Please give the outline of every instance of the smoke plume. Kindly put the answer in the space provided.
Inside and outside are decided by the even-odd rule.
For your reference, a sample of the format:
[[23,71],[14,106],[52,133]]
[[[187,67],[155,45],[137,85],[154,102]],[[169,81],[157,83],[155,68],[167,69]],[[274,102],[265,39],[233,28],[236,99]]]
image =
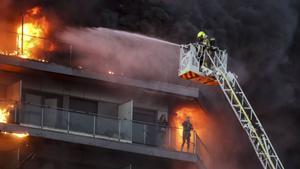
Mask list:
[[[39,1],[35,0],[22,1],[12,0],[0,1],[8,7],[0,10],[1,18],[10,18],[2,16],[15,16],[19,14],[7,15],[11,11],[18,11],[31,5],[40,5],[47,11],[49,16],[57,19],[60,24],[59,29],[65,33],[61,38],[75,46],[81,54],[86,53],[83,57],[78,60],[80,64],[87,64],[97,65],[94,69],[100,69],[104,71],[111,69],[120,74],[128,74],[134,77],[150,79],[157,77],[161,80],[166,80],[170,82],[177,82],[167,77],[177,75],[176,67],[178,47],[167,43],[154,40],[148,40],[138,35],[130,35],[124,32],[115,32],[111,33],[106,29],[96,27],[101,27],[132,32],[162,39],[179,44],[186,43],[194,41],[197,31],[205,29],[212,36],[216,37],[218,45],[227,49],[230,55],[229,62],[229,68],[238,75],[247,96],[260,117],[262,122],[286,168],[300,168],[299,159],[300,149],[299,145],[300,136],[298,131],[299,127],[299,95],[300,91],[299,68],[300,61],[299,56],[300,52],[299,48],[300,32],[299,18],[300,4],[295,0],[233,0],[229,1],[215,0],[188,0],[184,1],[178,0],[125,0],[121,1],[113,0],[75,0],[71,3],[67,0],[56,1],[52,0]],[[201,86],[203,96],[211,105],[207,107],[216,122],[218,128],[227,130],[213,131],[219,133],[224,132],[222,139],[224,147],[220,149],[219,153],[225,156],[215,163],[225,165],[221,168],[229,168],[233,166],[226,166],[226,162],[231,164],[237,161],[235,168],[258,168],[256,157],[247,139],[221,93],[217,90]],[[172,71],[165,75],[165,68]],[[109,63],[119,63],[113,65]]]

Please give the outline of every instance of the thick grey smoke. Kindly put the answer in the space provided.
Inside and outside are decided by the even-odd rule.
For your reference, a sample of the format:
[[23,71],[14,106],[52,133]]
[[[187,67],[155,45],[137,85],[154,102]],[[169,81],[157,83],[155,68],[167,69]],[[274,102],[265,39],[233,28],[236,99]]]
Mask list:
[[[81,57],[77,60],[78,64],[84,65],[87,69],[91,69],[102,72],[113,71],[118,75],[124,73],[124,76],[133,76],[137,78],[153,80],[161,80],[166,82],[183,84],[177,76],[178,63],[179,59],[179,45],[145,36],[126,32],[102,28],[82,28],[80,29],[68,29],[59,36],[64,41],[72,45],[74,50],[79,53]],[[245,136],[236,133],[243,133],[235,122],[235,118],[221,118],[225,114],[208,114],[210,121],[205,127],[209,133],[206,133],[207,137],[203,140],[208,148],[209,154],[202,158],[209,169],[216,169],[223,168],[238,169],[242,165],[239,161],[239,155],[243,157],[250,153],[242,149],[245,147],[249,148],[250,144]],[[231,117],[232,113],[228,106],[224,106],[224,98],[220,93],[216,93],[216,88],[210,88],[202,86],[202,93],[205,97],[210,98],[209,102],[219,102],[223,104],[216,106],[217,110],[212,111],[224,113],[225,109]],[[249,169],[256,165],[257,159],[253,160],[254,154],[252,154],[252,165],[249,166]],[[239,146],[231,146],[237,143],[239,143]],[[226,129],[221,127],[226,124]],[[241,138],[244,141],[240,142]]]
[[[185,85],[177,76],[178,63],[179,59],[179,45],[145,36],[126,32],[102,28],[82,28],[80,29],[68,29],[59,36],[63,41],[72,45],[74,50],[82,56],[78,58],[77,63],[90,70],[101,72],[114,71],[117,75],[132,76],[136,78],[152,80],[161,80],[165,82],[174,83]],[[201,86],[201,94],[205,96],[209,102],[217,102],[222,104],[215,105],[212,111],[217,113],[207,115],[211,122],[205,126],[208,132],[204,142],[209,150],[209,154],[205,155],[204,161],[209,169],[214,169],[225,168],[236,169],[243,165],[238,159],[242,159],[250,153],[242,148],[247,147],[248,150],[250,145],[246,137],[242,134],[237,134],[243,132],[236,122],[229,107],[224,105],[225,101],[221,93],[216,92],[216,88],[212,88]],[[252,160],[247,161],[253,163],[247,167],[250,169],[257,165],[257,159],[253,160],[254,154],[251,155]],[[225,118],[224,112],[230,112],[226,115],[230,117]],[[239,146],[232,145],[239,143]],[[221,127],[226,124],[226,128]],[[201,100],[203,103],[205,100]]]
[[[299,95],[300,91],[299,68],[300,61],[299,57],[300,21],[298,16],[300,7],[299,0],[232,0],[228,1],[218,0],[183,0],[125,0],[121,1],[115,0],[74,0],[70,4],[69,0],[51,1],[29,0],[25,3],[33,2],[42,6],[50,13],[60,20],[63,25],[74,27],[103,27],[139,33],[154,37],[159,37],[179,44],[194,41],[195,35],[200,29],[205,29],[211,36],[215,36],[219,45],[227,49],[230,54],[229,67],[240,76],[245,91],[254,107],[257,111],[286,168],[300,168],[299,159],[299,145],[300,136],[298,131],[299,109]],[[238,133],[234,135],[230,134],[224,139],[235,139],[234,143],[227,140],[224,145],[227,149],[222,151],[226,157],[220,161],[240,161],[237,165],[240,168],[248,167],[257,168],[249,158],[256,157],[241,131],[230,109],[226,108],[226,103],[222,95],[215,90],[202,87],[201,89],[214,111],[210,111],[216,117],[216,121],[220,121],[220,129],[230,125],[232,130],[223,133]],[[80,39],[85,37],[76,38],[87,32],[91,33],[90,38],[95,40],[83,43],[87,50],[79,47],[81,53],[87,53],[80,62],[86,64],[97,62],[93,58],[99,54],[90,52],[100,49],[98,42],[102,42],[98,34],[99,30],[85,29],[78,30],[72,29],[67,35],[74,45],[80,45]],[[116,44],[112,41],[102,41],[110,44],[118,49],[126,49],[127,45],[132,43],[134,48],[155,50],[158,46],[166,46],[164,50],[174,48],[169,45],[162,43],[158,45],[141,45],[134,40],[127,44],[122,40]],[[115,68],[117,73],[124,73],[139,77],[134,71],[139,69],[130,63],[125,63],[131,66],[122,66],[120,62]],[[150,80],[156,73],[161,71],[161,66],[154,66],[156,70],[146,69],[138,72],[145,73]],[[16,0],[5,0],[5,2],[14,2],[13,9],[8,11],[18,11],[19,7],[25,8]],[[104,69],[111,69],[110,65],[104,65],[103,62],[95,65]],[[120,50],[124,52],[130,52],[134,56],[141,56],[133,51]],[[153,62],[149,61],[145,66],[152,67]],[[109,51],[114,56],[118,50]],[[173,56],[177,52],[165,52]],[[109,61],[114,57],[107,57],[105,61]],[[237,154],[231,158],[232,151]],[[233,148],[241,146],[238,151]],[[103,36],[109,36],[101,31]],[[161,75],[164,81],[166,75]],[[163,57],[163,61],[170,61]],[[113,37],[115,41],[119,37]],[[105,59],[106,56],[99,56]],[[123,47],[116,47],[118,45]]]
[[[270,131],[271,138],[283,159],[284,164],[293,168],[297,165],[296,162],[290,162],[290,157],[296,159],[296,156],[290,155],[287,151],[292,147],[296,147],[299,135],[295,134],[288,134],[286,131],[296,127],[296,122],[285,112],[286,116],[280,115],[286,110],[287,106],[297,107],[297,99],[294,91],[299,91],[298,83],[291,79],[297,79],[297,73],[293,72],[293,68],[289,67],[290,63],[287,51],[293,40],[293,36],[297,26],[297,16],[292,6],[292,1],[287,1],[279,0],[275,2],[271,0],[257,1],[235,1],[227,2],[219,0],[207,1],[202,1],[191,0],[189,1],[166,1],[166,6],[162,5],[154,9],[150,7],[148,15],[157,18],[167,19],[163,22],[137,18],[133,13],[126,9],[130,6],[127,0],[121,8],[129,13],[117,17],[113,17],[118,12],[114,10],[105,11],[105,16],[111,16],[114,26],[108,27],[126,29],[154,36],[158,36],[179,43],[184,43],[194,41],[194,37],[198,30],[205,28],[210,36],[215,36],[218,44],[222,47],[227,48],[230,54],[229,67],[240,76],[240,81],[242,80],[244,89],[265,125],[267,132]],[[257,166],[254,153],[247,143],[246,136],[238,133],[242,133],[230,109],[226,108],[226,103],[221,94],[206,88],[201,88],[203,94],[212,104],[212,109],[216,114],[216,121],[220,121],[219,128],[225,125],[231,129],[224,131],[224,148],[217,146],[220,150],[218,156],[219,162],[216,160],[216,168],[226,160],[229,164],[234,164],[234,161],[242,161],[233,165],[222,166],[225,168],[232,167],[241,168],[245,163],[250,168],[256,168]],[[158,51],[157,46],[145,48],[139,45],[127,46],[133,41],[123,44],[125,42],[121,40],[117,44],[123,46],[123,49],[139,48],[143,50],[136,49],[139,54],[146,54],[143,56],[149,56],[145,50],[151,50],[151,53]],[[147,77],[152,78],[159,72],[166,72],[167,66],[161,71],[161,65],[156,63],[155,70],[139,71],[140,75],[147,74]],[[100,42],[101,38],[97,36],[101,30],[94,30],[94,35],[92,30],[73,31],[73,35],[81,35],[88,32],[95,36],[91,37]],[[169,59],[158,62],[163,65],[167,65],[163,62],[169,63]],[[128,64],[125,60],[123,64],[132,66],[132,59]],[[156,57],[144,57],[143,59],[152,59]],[[289,144],[285,147],[280,145],[286,144],[287,140]],[[158,57],[165,57],[158,52]],[[149,17],[142,14],[140,18]],[[113,42],[119,38],[112,37]],[[171,52],[171,55],[176,55],[176,52]],[[169,70],[176,70],[175,66]],[[281,121],[275,120],[279,116]],[[253,159],[248,161],[243,161],[249,158]],[[229,158],[220,158],[223,155]],[[171,48],[164,46],[166,50]],[[241,147],[235,147],[238,143]],[[227,150],[226,146],[232,148]],[[110,47],[116,45],[112,43]],[[120,51],[133,52],[127,50]],[[136,70],[140,69],[135,66]],[[252,153],[251,157],[247,156]],[[140,8],[148,8],[141,6]],[[105,40],[105,43],[110,43]],[[133,53],[130,54],[137,56]]]

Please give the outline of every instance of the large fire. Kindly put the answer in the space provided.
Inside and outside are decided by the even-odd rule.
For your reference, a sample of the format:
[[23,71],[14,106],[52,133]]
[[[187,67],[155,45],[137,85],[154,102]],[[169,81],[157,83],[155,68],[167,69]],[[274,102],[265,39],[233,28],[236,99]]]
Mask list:
[[17,44],[19,56],[23,58],[37,59],[41,59],[37,56],[41,50],[48,51],[52,51],[54,47],[53,48],[53,44],[47,44],[45,39],[43,38],[48,35],[49,31],[49,23],[45,16],[42,16],[40,7],[34,7],[26,12],[26,13],[23,17],[23,22],[22,24],[18,26],[17,31],[18,36],[17,37]]
[[[7,106],[4,108],[0,108],[0,123],[8,123],[8,120],[10,115],[9,108],[5,108],[8,107],[12,108],[14,106],[10,105],[8,106]],[[18,138],[23,138],[28,136],[30,135],[26,132],[20,133],[10,133],[5,131],[1,131],[2,134],[9,135],[7,134],[14,136]]]
[[0,108],[0,123],[7,123],[8,121],[9,115],[9,111],[5,108]]
[[[175,111],[175,115],[171,117],[171,125],[177,127],[175,141],[176,139],[175,145],[177,150],[181,150],[183,128],[182,124],[186,119],[186,117],[190,117],[190,120],[197,135],[202,139],[206,137],[207,127],[208,122],[209,124],[209,120],[206,114],[206,113],[201,106],[196,103],[190,103],[182,105],[181,105],[177,107]],[[195,144],[195,140],[194,133],[190,133],[192,134],[190,139],[191,141],[189,152],[193,152],[193,147]],[[184,151],[186,151],[186,146],[185,144]]]

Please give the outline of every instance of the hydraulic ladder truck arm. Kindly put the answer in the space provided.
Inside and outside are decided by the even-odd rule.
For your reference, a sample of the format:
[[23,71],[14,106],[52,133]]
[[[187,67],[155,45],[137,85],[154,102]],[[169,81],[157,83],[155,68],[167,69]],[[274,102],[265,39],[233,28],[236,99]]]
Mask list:
[[249,102],[237,80],[237,75],[228,71],[227,68],[227,60],[228,56],[227,52],[216,47],[212,47],[208,48],[202,44],[198,43],[190,43],[192,44],[180,45],[180,60],[178,76],[184,79],[207,85],[219,85],[240,123],[247,134],[252,145],[264,169],[284,169],[284,168],[272,144],[256,114]]

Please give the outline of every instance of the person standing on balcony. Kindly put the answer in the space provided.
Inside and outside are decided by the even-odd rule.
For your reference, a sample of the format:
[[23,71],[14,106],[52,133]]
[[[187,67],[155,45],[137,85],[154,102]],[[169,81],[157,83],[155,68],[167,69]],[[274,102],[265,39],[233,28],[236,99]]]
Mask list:
[[168,124],[166,116],[163,114],[162,114],[159,119],[158,123],[159,127],[159,133],[158,142],[158,146],[164,146],[164,139],[166,132]]
[[185,142],[187,145],[187,152],[189,151],[190,143],[191,132],[193,129],[193,127],[190,121],[190,118],[191,117],[187,116],[185,121],[182,124],[183,128],[183,132],[182,137],[183,141],[181,147],[181,151],[183,151],[184,146]]
[[163,114],[162,114],[159,119],[159,124],[163,131],[165,131],[165,127],[166,128],[168,124],[166,116]]

